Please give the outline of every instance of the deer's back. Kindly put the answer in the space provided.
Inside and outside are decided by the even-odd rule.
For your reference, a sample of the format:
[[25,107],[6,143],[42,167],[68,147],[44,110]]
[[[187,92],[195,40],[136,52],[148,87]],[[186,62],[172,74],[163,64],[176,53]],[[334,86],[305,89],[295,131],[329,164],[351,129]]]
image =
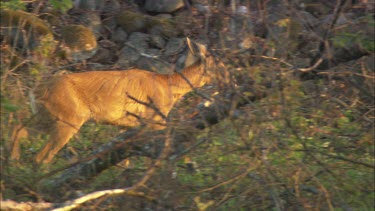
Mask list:
[[96,71],[81,73],[77,73],[60,76],[47,83],[39,94],[41,102],[51,113],[59,118],[75,115],[85,119],[91,118],[98,121],[107,122],[115,124],[128,125],[136,120],[132,118],[126,121],[125,116],[128,112],[144,117],[150,116],[150,110],[140,102],[148,102],[150,98],[157,107],[168,107],[170,110],[172,97],[167,84],[160,76],[154,73],[141,70],[128,70],[126,71]]

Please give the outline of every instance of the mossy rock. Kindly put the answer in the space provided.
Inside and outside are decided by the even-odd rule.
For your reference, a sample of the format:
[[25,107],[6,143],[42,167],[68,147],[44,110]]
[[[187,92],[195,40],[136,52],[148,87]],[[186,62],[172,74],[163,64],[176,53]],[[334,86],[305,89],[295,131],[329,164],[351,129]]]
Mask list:
[[171,37],[175,37],[182,33],[182,31],[178,29],[176,22],[171,19],[167,18],[159,17],[150,17],[148,21],[149,29],[149,33],[155,35],[157,35],[169,38]]
[[116,20],[119,25],[128,33],[137,32],[147,32],[151,34],[166,37],[168,38],[178,36],[182,31],[178,29],[176,22],[169,18],[149,16],[134,12],[129,11],[125,11],[116,16]]
[[0,23],[2,28],[1,35],[5,37],[8,42],[21,48],[27,47],[30,48],[35,48],[43,37],[48,37],[53,38],[52,30],[48,26],[43,20],[39,18],[34,14],[18,10],[1,9],[1,17]]
[[146,31],[148,24],[148,17],[145,15],[129,11],[125,11],[116,16],[116,20],[118,24],[119,25],[127,32],[129,33],[134,32],[142,32]]
[[36,33],[40,35],[42,35],[51,34],[52,32],[43,20],[39,19],[36,15],[22,11],[18,10],[14,10],[2,9],[1,12],[1,27],[20,26],[21,23],[22,28],[27,29],[31,29]]
[[70,51],[74,52],[79,51],[87,51],[95,49],[97,47],[97,43],[96,38],[92,30],[82,25],[68,25],[61,28],[61,35],[63,40],[64,46],[70,49]]
[[92,30],[82,25],[68,25],[61,28],[61,35],[63,44],[63,48],[67,57],[76,61],[87,59],[93,56],[97,49],[97,43],[95,35]]

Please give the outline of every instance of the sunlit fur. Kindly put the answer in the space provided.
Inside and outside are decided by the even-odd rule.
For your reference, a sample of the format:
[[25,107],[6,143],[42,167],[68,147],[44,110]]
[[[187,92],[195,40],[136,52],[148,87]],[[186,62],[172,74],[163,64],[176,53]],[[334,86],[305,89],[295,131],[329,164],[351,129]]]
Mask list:
[[[80,128],[83,124],[89,120],[123,126],[138,126],[142,121],[151,127],[157,129],[164,128],[165,120],[162,116],[167,116],[175,102],[182,96],[194,88],[203,86],[210,80],[210,76],[207,70],[213,68],[213,59],[200,56],[200,60],[193,65],[184,69],[181,73],[190,82],[188,83],[178,72],[171,75],[163,75],[139,69],[134,69],[123,71],[96,71],[80,73],[76,73],[59,76],[46,83],[37,89],[36,94],[39,107],[38,118],[44,120],[44,124],[48,129],[50,137],[46,144],[39,152],[36,157],[36,163],[49,163],[55,155],[71,138]],[[205,49],[197,45],[200,52],[195,55],[205,55]],[[144,105],[144,103],[152,104],[153,106]],[[159,116],[158,112],[164,114]]]

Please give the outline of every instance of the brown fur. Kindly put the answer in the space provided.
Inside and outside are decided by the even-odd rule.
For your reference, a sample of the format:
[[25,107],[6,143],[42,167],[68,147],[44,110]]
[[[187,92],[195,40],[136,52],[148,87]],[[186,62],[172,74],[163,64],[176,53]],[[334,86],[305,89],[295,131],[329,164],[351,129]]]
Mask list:
[[[205,49],[198,46],[201,60],[195,64],[183,70],[182,73],[190,83],[190,85],[180,74],[176,73],[169,75],[163,75],[138,69],[133,69],[125,71],[96,71],[63,75],[54,78],[36,90],[37,102],[40,108],[37,116],[44,121],[44,124],[48,130],[50,137],[45,145],[38,153],[36,157],[36,163],[49,163],[55,155],[71,138],[80,128],[84,123],[91,119],[97,122],[101,122],[124,126],[136,126],[140,124],[139,118],[147,122],[147,124],[156,129],[162,129],[165,121],[158,113],[159,110],[166,117],[178,98],[192,90],[191,84],[194,87],[201,87],[211,79],[206,73],[206,69],[211,67],[213,63],[211,58],[204,58],[205,54]],[[151,103],[150,99],[155,109],[142,103]],[[192,51],[191,44],[188,39],[188,45]]]

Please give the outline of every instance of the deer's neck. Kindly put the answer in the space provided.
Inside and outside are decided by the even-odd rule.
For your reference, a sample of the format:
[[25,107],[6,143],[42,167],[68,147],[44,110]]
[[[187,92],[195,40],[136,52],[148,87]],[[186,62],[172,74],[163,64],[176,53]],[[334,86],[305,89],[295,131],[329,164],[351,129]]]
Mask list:
[[169,76],[168,77],[168,82],[171,87],[173,93],[176,94],[180,94],[182,95],[190,91],[194,88],[200,87],[204,85],[207,81],[207,77],[205,71],[205,65],[200,62],[198,62],[198,63],[186,68],[180,73],[175,73]]

